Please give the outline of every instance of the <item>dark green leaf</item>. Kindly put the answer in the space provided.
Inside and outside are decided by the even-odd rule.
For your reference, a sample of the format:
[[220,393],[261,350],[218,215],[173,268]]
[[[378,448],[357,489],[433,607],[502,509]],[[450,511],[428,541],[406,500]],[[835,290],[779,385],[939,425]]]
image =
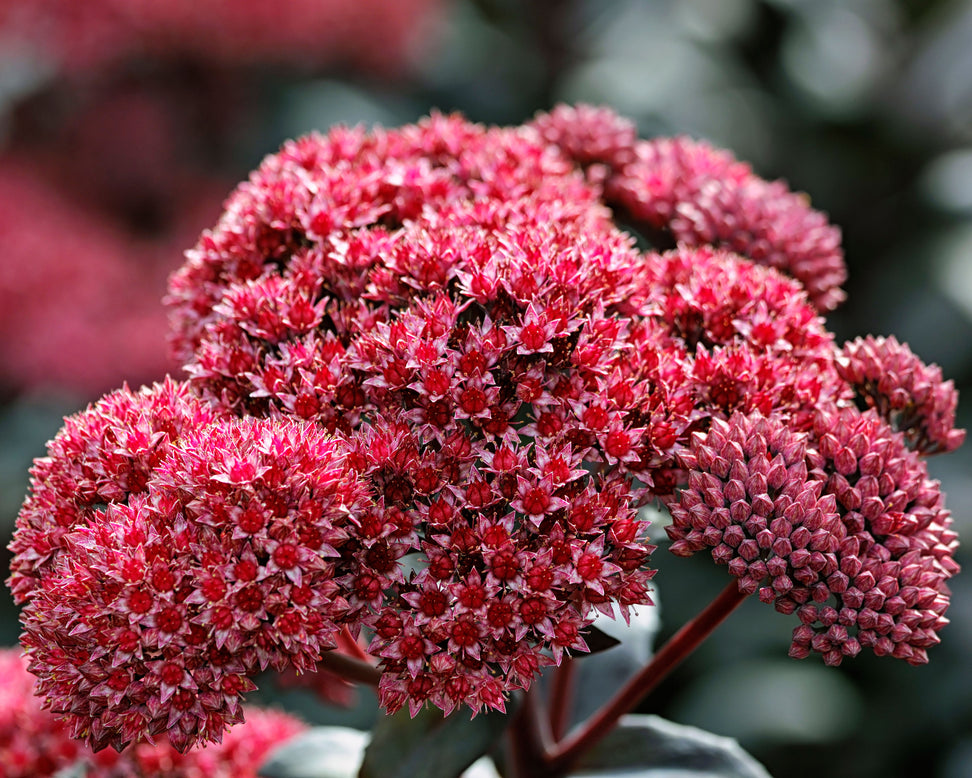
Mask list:
[[380,720],[374,731],[371,743],[366,750],[359,778],[456,778],[475,761],[489,750],[506,729],[509,715],[496,712],[480,715],[470,721],[467,714],[461,711],[444,718],[438,711],[425,708],[413,720],[405,710]]
[[766,770],[733,739],[720,736],[692,727],[677,724],[653,715],[631,715],[623,718],[617,728],[581,759],[573,775],[605,778],[770,778]]

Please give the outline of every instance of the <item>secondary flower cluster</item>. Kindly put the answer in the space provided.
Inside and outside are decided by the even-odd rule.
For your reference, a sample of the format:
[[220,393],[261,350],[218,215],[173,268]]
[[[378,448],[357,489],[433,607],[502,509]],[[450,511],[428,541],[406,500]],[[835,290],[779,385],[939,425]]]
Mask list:
[[27,672],[26,662],[16,649],[0,649],[0,773],[6,778],[52,778],[61,770],[80,763],[85,765],[87,778],[256,778],[259,768],[271,750],[305,729],[301,722],[280,712],[248,708],[246,723],[232,730],[220,744],[212,744],[180,755],[165,739],[156,744],[141,744],[121,755],[108,750],[95,754],[82,743],[72,738],[66,727],[55,716],[41,708],[40,700],[33,694],[35,678]]
[[736,414],[726,422],[715,420],[706,434],[697,433],[682,461],[690,471],[689,484],[670,506],[674,523],[668,528],[674,554],[687,556],[705,548],[739,580],[740,591],[754,592],[781,612],[797,614],[801,624],[794,629],[791,656],[804,658],[812,651],[821,653],[831,666],[869,646],[877,655],[892,655],[917,665],[927,662],[927,648],[937,643],[949,597],[946,581],[959,570],[953,558],[957,540],[937,482],[929,480],[924,462],[874,413],[834,407],[819,410],[808,433],[794,432],[771,417]]
[[[800,619],[791,654],[821,653],[830,664],[867,646],[918,663],[944,623],[955,542],[940,495],[915,452],[956,446],[953,388],[902,348],[868,361],[852,345],[838,350],[818,313],[837,304],[843,267],[834,227],[781,185],[764,183],[726,153],[683,140],[643,142],[611,112],[562,108],[521,128],[488,128],[440,114],[399,130],[339,129],[286,144],[231,195],[218,226],[204,234],[170,284],[174,348],[190,380],[111,395],[69,423],[37,466],[15,539],[12,587],[24,607],[25,644],[48,702],[96,746],[124,744],[165,730],[179,749],[238,720],[240,696],[259,667],[305,670],[341,640],[363,635],[380,672],[379,693],[384,708],[502,708],[508,692],[529,687],[541,668],[585,647],[584,632],[598,612],[626,617],[631,606],[649,604],[650,552],[639,507],[655,498],[672,507],[672,551],[687,555],[709,547],[742,587]],[[683,241],[666,253],[642,252],[613,222],[611,206]],[[888,415],[896,429],[854,401],[883,407],[904,392],[907,411]]]
[[682,244],[719,246],[789,274],[801,282],[813,304],[821,311],[833,310],[845,297],[840,287],[846,279],[839,229],[829,224],[823,214],[808,208],[806,196],[790,192],[783,182],[768,182],[755,175],[747,164],[737,161],[729,152],[685,137],[637,140],[632,123],[604,108],[560,106],[550,113],[540,115],[533,123],[548,141],[559,146],[581,165],[594,167],[593,177],[603,182],[605,202],[650,234],[661,231]]
[[312,670],[325,650],[334,648],[338,622],[348,608],[333,578],[354,572],[353,559],[340,560],[339,547],[347,540],[349,517],[360,515],[367,495],[340,448],[321,428],[295,421],[218,420],[181,386],[168,382],[137,394],[120,390],[71,420],[51,446],[52,456],[34,468],[33,493],[21,515],[22,525],[12,545],[16,558],[10,583],[17,599],[25,603],[23,644],[50,708],[72,721],[74,736],[86,738],[96,750],[109,744],[120,750],[133,741],[167,732],[169,742],[181,751],[199,739],[218,739],[226,725],[242,720],[241,695],[255,687],[248,677],[268,667]]
[[836,366],[842,378],[852,385],[858,395],[896,430],[903,432],[910,447],[925,455],[953,451],[965,440],[965,431],[955,429],[955,416],[958,397],[952,381],[943,381],[941,370],[935,365],[927,366],[904,345],[899,343],[893,336],[888,338],[867,336],[845,344]]

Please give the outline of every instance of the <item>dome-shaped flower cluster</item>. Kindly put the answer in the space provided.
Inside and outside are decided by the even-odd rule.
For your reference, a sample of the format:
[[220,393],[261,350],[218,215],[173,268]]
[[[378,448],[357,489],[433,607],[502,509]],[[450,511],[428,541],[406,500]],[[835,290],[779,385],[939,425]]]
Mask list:
[[42,709],[40,699],[33,695],[35,678],[27,672],[27,662],[16,649],[0,649],[0,773],[6,778],[53,778],[59,771],[84,763],[87,778],[256,778],[260,767],[271,750],[306,729],[303,723],[281,712],[247,708],[245,722],[228,733],[219,744],[212,744],[181,754],[164,739],[156,745],[141,744],[120,755],[108,750],[95,754],[81,742],[70,737],[67,727],[48,711]]
[[808,457],[819,477],[826,480],[824,492],[835,496],[845,534],[836,552],[840,570],[827,580],[827,600],[823,590],[796,610],[804,626],[795,630],[792,654],[800,657],[810,650],[821,652],[829,663],[835,663],[856,642],[880,655],[891,655],[917,665],[928,661],[926,649],[939,642],[938,631],[948,622],[944,615],[949,603],[948,579],[960,570],[953,556],[958,544],[949,512],[945,509],[939,483],[928,478],[926,464],[905,445],[905,440],[872,411],[862,414],[853,409],[821,410],[811,431],[816,442]]
[[[708,548],[748,592],[801,619],[791,653],[819,652],[832,664],[866,646],[919,663],[944,621],[955,543],[938,491],[917,458],[879,417],[850,407],[855,387],[817,311],[836,304],[843,271],[834,228],[779,184],[766,184],[726,153],[683,140],[642,143],[610,111],[561,108],[523,128],[487,128],[440,114],[398,130],[339,129],[287,143],[232,194],[218,226],[203,235],[170,285],[174,348],[190,375],[188,384],[111,396],[70,422],[37,467],[16,540],[13,585],[25,606],[25,643],[50,704],[96,745],[119,745],[165,731],[176,748],[216,736],[240,715],[240,698],[257,668],[310,671],[323,652],[349,636],[368,640],[384,708],[502,709],[508,692],[529,687],[542,668],[586,647],[583,636],[598,612],[626,617],[631,606],[649,603],[651,546],[637,509],[653,498],[671,505],[673,552],[686,555]],[[643,252],[612,221],[612,205],[686,241],[668,253]],[[151,427],[157,395],[178,396],[183,410],[172,430]],[[718,211],[719,229],[682,229],[693,217]]]
[[894,429],[902,432],[911,447],[923,455],[952,451],[959,447],[965,439],[965,431],[955,429],[955,416],[958,396],[952,381],[943,381],[941,370],[937,365],[925,365],[905,344],[901,344],[892,336],[887,338],[869,336],[845,343],[837,363],[837,370],[869,407],[873,407]]
[[350,517],[361,514],[367,492],[345,461],[344,449],[318,427],[299,422],[244,419],[208,425],[173,442],[141,493],[110,505],[64,536],[65,558],[48,571],[25,605],[23,643],[51,709],[71,720],[74,735],[88,740],[96,750],[110,744],[118,751],[133,741],[164,733],[179,751],[201,740],[217,740],[226,726],[241,720],[241,695],[255,687],[248,677],[270,666],[308,671],[333,645],[338,623],[348,608],[333,579],[353,568],[354,560],[338,551],[349,535]]
[[[196,387],[234,413],[282,413],[312,419],[349,437],[379,501],[344,554],[354,554],[362,571],[342,582],[363,623],[375,630],[371,650],[382,662],[381,698],[388,709],[431,701],[443,709],[501,707],[506,691],[527,687],[542,665],[584,645],[579,633],[600,611],[648,602],[644,523],[636,519],[637,492],[627,472],[643,469],[650,443],[640,413],[651,367],[628,345],[620,311],[629,309],[639,257],[572,165],[521,130],[488,130],[455,118],[436,117],[420,126],[385,132],[340,131],[288,145],[235,194],[218,229],[205,236],[171,286],[181,338]],[[406,575],[402,558],[416,555],[420,570]]]
[[750,415],[734,414],[727,422],[716,418],[705,435],[696,432],[690,450],[681,459],[690,473],[688,485],[670,506],[673,522],[667,529],[673,553],[684,557],[709,547],[716,563],[727,565],[730,573],[739,579],[740,590],[749,593],[759,592],[760,599],[771,603],[789,595],[799,597],[836,570],[838,519],[833,495],[822,496],[824,483],[809,474],[806,459],[806,435],[792,432],[781,420],[756,413]]

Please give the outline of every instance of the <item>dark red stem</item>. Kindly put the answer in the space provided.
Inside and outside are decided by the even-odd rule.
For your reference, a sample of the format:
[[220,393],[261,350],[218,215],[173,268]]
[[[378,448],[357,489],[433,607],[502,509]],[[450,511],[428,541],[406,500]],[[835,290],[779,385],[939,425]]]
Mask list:
[[520,705],[507,732],[509,737],[510,753],[509,778],[537,778],[546,775],[545,759],[547,751],[551,744],[551,740],[547,723],[537,699],[538,687],[536,685],[524,694]]
[[319,667],[326,670],[347,680],[366,684],[377,687],[381,674],[379,670],[367,662],[336,651],[324,652]]
[[569,657],[565,657],[554,674],[552,688],[549,703],[549,717],[551,734],[555,742],[562,739],[566,731],[569,720],[570,709],[572,704],[577,670],[574,660]]
[[737,583],[734,579],[708,606],[682,628],[655,654],[650,663],[625,685],[607,703],[567,737],[548,751],[544,774],[548,776],[566,775],[581,755],[607,735],[623,715],[629,712],[675,667],[691,653],[748,595],[739,592]]

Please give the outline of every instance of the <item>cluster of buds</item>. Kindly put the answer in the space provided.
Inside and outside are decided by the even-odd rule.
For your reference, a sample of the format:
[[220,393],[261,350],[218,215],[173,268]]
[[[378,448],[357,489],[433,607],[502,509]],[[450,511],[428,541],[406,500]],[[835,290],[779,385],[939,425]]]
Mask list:
[[[399,130],[339,129],[287,143],[232,194],[217,227],[205,233],[170,283],[174,347],[189,381],[113,395],[70,422],[35,469],[31,493],[19,520],[12,587],[24,604],[25,645],[50,705],[96,746],[119,746],[166,730],[176,748],[216,737],[239,717],[240,698],[258,668],[305,671],[342,640],[361,638],[375,663],[384,708],[501,709],[509,692],[530,687],[541,668],[587,648],[583,635],[598,613],[627,618],[632,607],[650,604],[651,552],[639,508],[654,499],[671,507],[672,551],[686,556],[708,547],[749,592],[800,618],[791,654],[821,653],[832,664],[865,646],[918,663],[944,623],[955,542],[938,490],[904,436],[852,404],[862,384],[882,386],[879,376],[855,381],[819,314],[839,301],[843,267],[834,227],[781,184],[764,182],[727,154],[681,140],[644,143],[610,111],[563,108],[520,128],[488,128],[441,115]],[[923,367],[914,395],[908,426],[956,443],[934,369]],[[612,207],[682,241],[667,253],[644,252],[614,223]]]

